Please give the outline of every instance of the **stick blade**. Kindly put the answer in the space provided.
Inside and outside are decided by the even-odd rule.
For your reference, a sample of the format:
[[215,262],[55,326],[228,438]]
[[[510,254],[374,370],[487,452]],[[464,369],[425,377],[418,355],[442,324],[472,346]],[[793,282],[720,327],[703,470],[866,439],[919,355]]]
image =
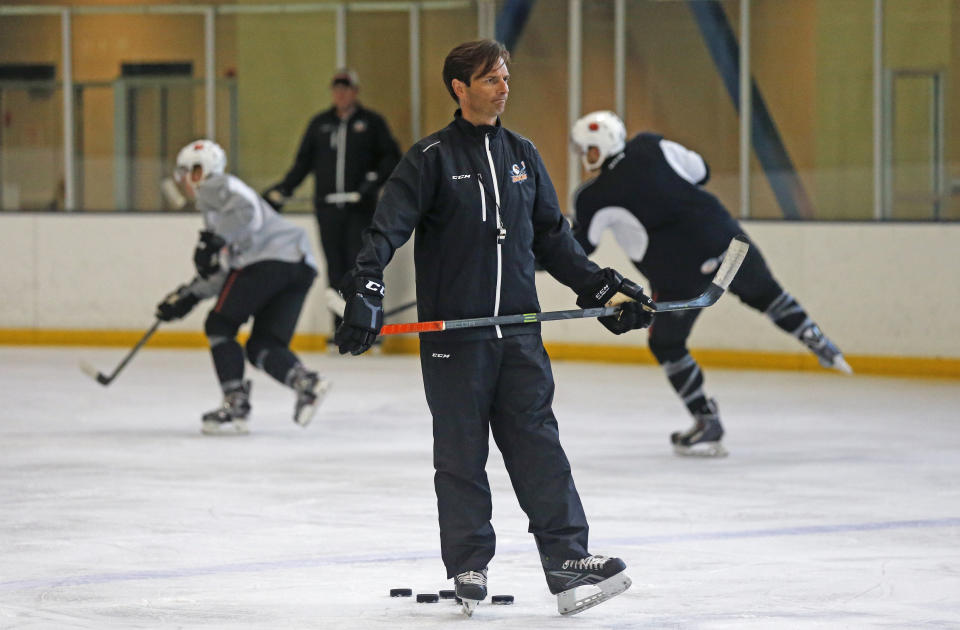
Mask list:
[[79,365],[82,372],[83,372],[102,385],[106,386],[110,382],[108,378],[101,373],[88,363],[82,360]]
[[749,249],[749,243],[741,236],[736,236],[731,241],[726,252],[722,263],[712,282],[724,290],[728,288],[733,279],[736,275]]

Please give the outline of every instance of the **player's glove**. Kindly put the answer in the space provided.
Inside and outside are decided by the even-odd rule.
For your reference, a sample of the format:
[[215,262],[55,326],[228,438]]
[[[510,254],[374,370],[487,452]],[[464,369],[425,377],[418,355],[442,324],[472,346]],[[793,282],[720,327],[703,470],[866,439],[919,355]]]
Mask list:
[[337,329],[333,340],[338,347],[340,354],[350,353],[354,355],[362,354],[372,346],[383,324],[383,315],[382,302],[384,294],[384,286],[380,279],[366,276],[357,276],[351,271],[347,276],[342,293],[346,304],[341,325]]
[[200,237],[196,246],[194,254],[194,261],[197,272],[205,280],[220,270],[220,251],[226,244],[225,240],[213,232],[204,230],[200,232]]
[[263,197],[271,207],[278,212],[281,212],[283,207],[290,197],[290,191],[285,190],[281,184],[275,184],[262,193]]
[[196,305],[200,301],[198,297],[191,293],[186,285],[182,285],[175,290],[169,293],[157,306],[155,315],[157,319],[167,322],[180,319],[187,315]]
[[[617,314],[599,318],[600,323],[615,334],[622,334],[631,330],[647,327],[652,323],[655,309],[653,301],[644,294],[641,287],[623,276],[611,268],[604,268],[602,280],[594,285],[587,291],[578,296],[577,305],[583,308],[595,308],[605,306],[612,300],[620,304],[621,309]],[[619,293],[629,299],[622,301],[613,298]]]

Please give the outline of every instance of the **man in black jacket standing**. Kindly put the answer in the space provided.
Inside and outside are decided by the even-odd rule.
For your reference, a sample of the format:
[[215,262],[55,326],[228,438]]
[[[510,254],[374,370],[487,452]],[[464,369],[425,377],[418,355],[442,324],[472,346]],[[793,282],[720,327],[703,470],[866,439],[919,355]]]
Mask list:
[[331,84],[332,106],[311,119],[303,136],[293,165],[282,181],[265,191],[264,197],[278,210],[309,173],[313,173],[315,182],[314,205],[326,262],[329,287],[338,288],[343,275],[352,265],[360,248],[362,231],[369,226],[376,206],[379,189],[399,161],[400,151],[384,118],[376,112],[361,105],[357,99],[359,84],[356,73],[343,68],[334,75]]
[[[602,306],[619,292],[630,298],[620,314],[599,320],[616,335],[650,325],[652,303],[638,285],[588,260],[561,213],[556,193],[536,148],[528,139],[499,126],[509,91],[508,52],[495,40],[481,40],[458,45],[446,57],[442,79],[459,108],[451,125],[419,141],[403,158],[386,185],[355,266],[344,285],[346,309],[335,339],[341,353],[361,354],[371,346],[382,324],[383,271],[394,253],[414,232],[418,314],[421,322],[540,311],[535,284],[535,263],[576,292],[582,308]],[[495,552],[495,536],[491,521],[491,495],[485,470],[490,432],[500,450],[522,509],[528,515],[551,592],[557,595],[561,614],[577,613],[622,592],[631,585],[622,560],[589,554],[587,521],[560,440],[552,406],[554,382],[538,323],[445,331],[421,335],[421,362],[426,397],[433,417],[435,486],[438,502],[442,560],[468,615],[486,595],[487,567]],[[577,586],[595,585],[590,596],[577,596]]]

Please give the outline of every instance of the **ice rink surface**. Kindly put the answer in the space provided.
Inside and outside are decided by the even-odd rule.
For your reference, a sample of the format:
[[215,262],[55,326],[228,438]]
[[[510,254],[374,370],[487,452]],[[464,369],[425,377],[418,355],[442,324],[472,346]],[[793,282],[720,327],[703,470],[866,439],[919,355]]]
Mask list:
[[591,525],[591,552],[623,557],[635,585],[623,595],[572,618],[560,617],[544,582],[536,551],[494,446],[489,465],[499,550],[490,567],[490,594],[515,594],[514,606],[481,605],[471,619],[461,618],[453,603],[425,604],[387,597],[390,587],[411,587],[415,593],[451,588],[439,559],[437,518],[432,484],[431,427],[416,357],[304,355],[335,384],[313,424],[304,430],[291,422],[293,394],[255,372],[250,436],[202,437],[198,416],[220,402],[207,352],[148,349],[139,354],[114,383],[104,389],[78,370],[80,358],[109,373],[124,354],[124,349],[0,348],[0,628],[423,629],[474,627],[527,630],[559,628],[960,628],[960,387],[958,383],[814,373],[707,370],[707,389],[719,399],[730,457],[720,460],[686,460],[672,455],[667,436],[689,422],[659,368],[557,362],[555,411]]

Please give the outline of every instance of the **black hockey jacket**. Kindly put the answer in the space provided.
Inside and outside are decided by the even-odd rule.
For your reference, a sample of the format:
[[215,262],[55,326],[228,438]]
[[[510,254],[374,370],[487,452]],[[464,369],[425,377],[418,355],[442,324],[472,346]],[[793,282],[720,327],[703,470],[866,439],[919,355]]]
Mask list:
[[[419,321],[428,321],[540,312],[535,283],[535,263],[579,294],[601,280],[600,268],[587,258],[562,215],[555,190],[535,146],[529,140],[500,126],[475,126],[462,118],[458,110],[451,125],[419,141],[408,151],[387,182],[357,261],[357,274],[379,278],[393,254],[415,231],[415,262]],[[453,330],[430,335],[442,335],[449,340],[470,340],[539,332],[539,323],[510,326]]]
[[303,136],[293,165],[280,184],[281,191],[288,197],[312,170],[315,177],[314,204],[319,209],[324,203],[324,197],[331,193],[360,192],[371,204],[375,202],[377,191],[399,161],[400,152],[385,120],[377,113],[358,104],[353,114],[346,120],[340,120],[334,108],[321,112],[311,119]]
[[[612,230],[617,241],[641,273],[651,282],[659,300],[668,296],[685,297],[699,293],[708,283],[731,239],[743,231],[716,197],[701,187],[709,177],[709,168],[699,155],[656,134],[642,133],[627,142],[624,151],[607,159],[595,178],[583,184],[575,196],[576,238],[589,254],[595,249],[606,229]],[[694,162],[700,168],[689,168]]]

